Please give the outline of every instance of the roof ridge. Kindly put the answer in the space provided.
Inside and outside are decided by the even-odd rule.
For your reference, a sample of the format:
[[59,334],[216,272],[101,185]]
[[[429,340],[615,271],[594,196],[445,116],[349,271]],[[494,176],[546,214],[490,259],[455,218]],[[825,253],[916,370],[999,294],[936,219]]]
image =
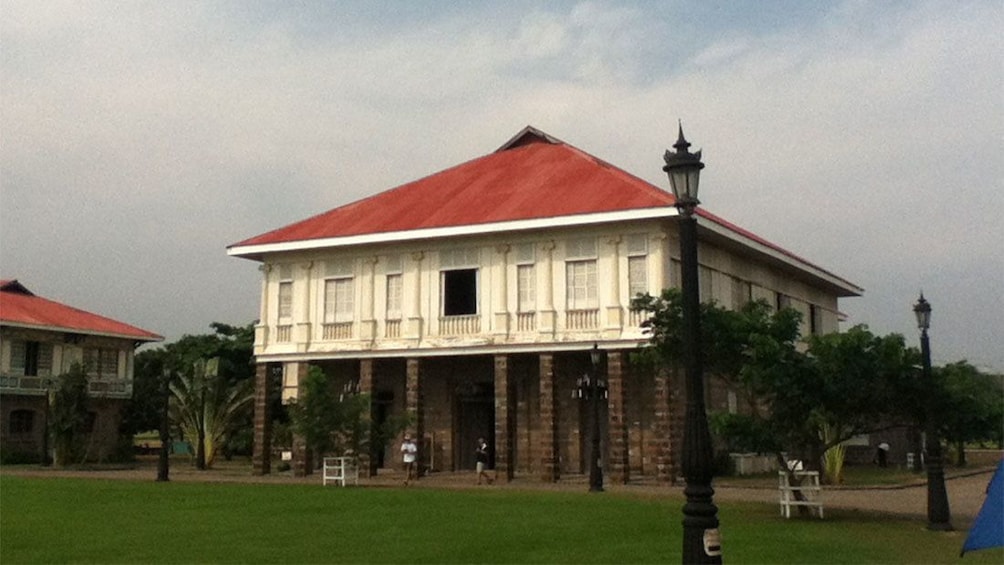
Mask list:
[[533,126],[528,124],[521,130],[493,152],[497,153],[518,147],[526,144],[525,140],[531,135],[551,144],[572,146],[564,141],[557,138]]

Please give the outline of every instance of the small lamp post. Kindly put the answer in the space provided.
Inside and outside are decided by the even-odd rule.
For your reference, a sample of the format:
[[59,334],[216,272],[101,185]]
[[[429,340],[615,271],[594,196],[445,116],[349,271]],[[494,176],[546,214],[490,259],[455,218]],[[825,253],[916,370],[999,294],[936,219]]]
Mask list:
[[717,508],[713,502],[714,491],[711,484],[713,472],[713,454],[705,407],[701,341],[696,207],[699,203],[698,194],[700,171],[705,167],[701,160],[701,151],[689,153],[690,143],[685,140],[681,123],[674,153],[668,150],[664,154],[665,165],[663,169],[668,175],[680,217],[679,225],[683,302],[682,307],[685,375],[686,379],[686,407],[682,459],[682,471],[686,481],[683,525],[684,529],[682,563],[722,564],[720,535],[718,528]]
[[[944,477],[940,439],[938,435],[934,412],[929,406],[925,423],[926,449],[927,496],[928,530],[948,531],[953,529],[950,520],[950,512]],[[931,356],[929,340],[927,331],[930,326],[931,306],[922,293],[913,308],[921,334],[922,376],[926,384],[932,384]]]
[[573,398],[589,401],[591,414],[590,449],[590,465],[589,492],[603,492],[603,480],[600,445],[600,398],[607,398],[608,392],[607,383],[599,378],[599,366],[601,359],[601,352],[596,343],[590,351],[591,367],[591,372],[580,377],[576,382],[576,387],[573,391]]

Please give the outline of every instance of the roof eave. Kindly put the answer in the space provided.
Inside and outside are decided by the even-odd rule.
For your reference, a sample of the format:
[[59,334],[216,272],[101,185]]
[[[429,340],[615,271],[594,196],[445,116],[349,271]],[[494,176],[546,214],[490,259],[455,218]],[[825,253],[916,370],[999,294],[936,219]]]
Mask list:
[[700,226],[710,231],[735,242],[740,245],[785,264],[810,275],[834,289],[840,297],[854,297],[863,295],[864,289],[828,271],[801,259],[776,247],[765,244],[705,217],[699,217],[698,222]]
[[131,340],[131,341],[154,342],[164,341],[164,337],[155,334],[151,336],[110,332],[96,331],[87,329],[41,324],[34,324],[4,320],[0,320],[0,325],[4,326],[58,332],[70,333],[101,337],[106,337]]
[[411,240],[432,239],[461,236],[482,235],[550,228],[600,224],[622,221],[672,217],[677,214],[677,210],[670,206],[554,217],[529,219],[471,225],[451,226],[401,231],[376,233],[252,245],[235,245],[227,249],[227,255],[261,261],[266,254],[371,244],[392,243]]

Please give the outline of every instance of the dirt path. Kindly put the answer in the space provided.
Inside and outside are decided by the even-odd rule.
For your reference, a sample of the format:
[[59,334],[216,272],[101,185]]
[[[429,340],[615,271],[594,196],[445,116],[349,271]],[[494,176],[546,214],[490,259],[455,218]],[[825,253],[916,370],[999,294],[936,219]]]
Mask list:
[[[922,517],[926,517],[927,507],[927,483],[898,487],[849,488],[824,488],[823,497],[824,508],[836,508]],[[951,477],[945,481],[953,524],[960,528],[967,527],[974,519],[983,504],[987,485],[992,475],[992,468],[962,476]],[[777,504],[778,496],[776,490],[735,487],[718,487],[715,496],[716,500],[732,500],[755,501]]]

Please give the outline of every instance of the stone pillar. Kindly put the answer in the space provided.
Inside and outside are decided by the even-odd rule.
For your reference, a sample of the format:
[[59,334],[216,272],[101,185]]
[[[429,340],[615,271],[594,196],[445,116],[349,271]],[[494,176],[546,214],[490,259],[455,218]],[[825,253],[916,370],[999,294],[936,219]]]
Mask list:
[[377,459],[372,452],[374,444],[375,434],[373,419],[373,393],[374,389],[373,372],[373,359],[361,359],[359,371],[359,394],[367,396],[370,400],[369,405],[361,416],[369,423],[366,443],[368,447],[359,454],[359,467],[365,477],[374,477],[377,473],[376,465]]
[[408,358],[406,364],[406,409],[412,416],[414,422],[413,426],[415,439],[418,450],[416,461],[416,477],[423,476],[425,468],[427,455],[425,451],[424,424],[424,403],[419,358]]
[[495,430],[495,468],[497,478],[503,482],[508,482],[513,478],[514,462],[512,461],[513,455],[512,420],[515,414],[510,409],[511,401],[508,360],[507,355],[496,355],[494,370]]
[[611,351],[607,357],[607,377],[609,398],[608,403],[608,425],[609,441],[608,439],[610,468],[609,476],[611,481],[623,484],[628,482],[630,473],[628,447],[628,429],[626,419],[626,397],[623,361],[623,353],[619,351]]
[[656,468],[656,479],[659,484],[674,484],[677,473],[675,461],[673,454],[671,437],[673,430],[673,414],[671,398],[671,385],[669,372],[664,369],[658,369],[654,377],[654,397],[653,401],[654,411],[654,434],[650,441],[650,451],[653,455]]
[[557,482],[560,477],[560,469],[558,447],[558,408],[553,367],[554,361],[552,354],[541,354],[539,361],[539,370],[540,390],[539,395],[541,436],[539,444],[542,480],[546,482]]
[[271,420],[269,412],[271,379],[268,363],[258,363],[256,367],[254,401],[254,431],[253,440],[252,467],[254,475],[264,475],[270,473],[271,448]]

